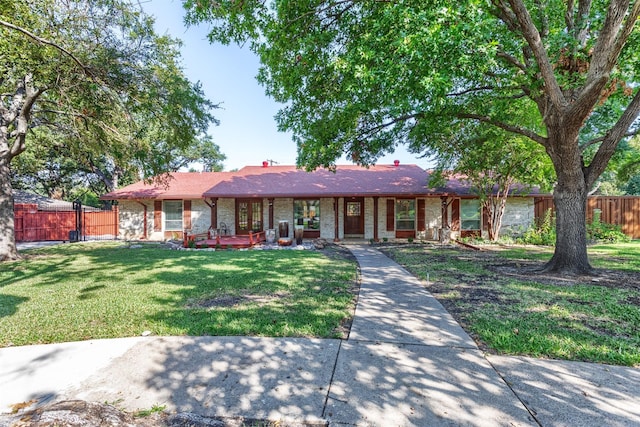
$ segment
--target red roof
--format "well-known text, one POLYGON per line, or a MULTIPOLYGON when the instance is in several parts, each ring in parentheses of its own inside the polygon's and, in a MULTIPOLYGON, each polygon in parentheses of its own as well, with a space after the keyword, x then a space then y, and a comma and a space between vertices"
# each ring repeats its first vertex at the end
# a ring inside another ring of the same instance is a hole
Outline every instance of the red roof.
MULTIPOLYGON (((407 196, 471 195, 470 186, 461 175, 452 176, 442 188, 431 188, 427 187, 429 172, 415 165, 378 165, 367 168, 353 165, 339 165, 335 172, 324 169, 308 172, 292 166, 247 166, 236 172, 209 172, 171 173, 166 184, 146 184, 141 181, 104 195, 100 199, 107 200, 130 199, 197 199, 213 197, 247 198, 258 197, 326 197, 361 196, 407 196)), ((539 194, 539 189, 525 191, 528 195, 539 194)))
POLYGON ((101 197, 102 200, 139 199, 199 199, 203 198, 203 193, 223 179, 233 174, 230 172, 176 172, 168 175, 165 183, 146 183, 142 181, 129 185, 106 194, 101 197))
POLYGON ((293 166, 245 167, 230 177, 209 188, 204 195, 210 197, 321 197, 355 195, 417 195, 426 193, 427 173, 417 165, 401 165, 397 166, 383 165, 372 166, 368 168, 352 165, 337 166, 335 172, 324 169, 319 169, 309 173, 293 166))

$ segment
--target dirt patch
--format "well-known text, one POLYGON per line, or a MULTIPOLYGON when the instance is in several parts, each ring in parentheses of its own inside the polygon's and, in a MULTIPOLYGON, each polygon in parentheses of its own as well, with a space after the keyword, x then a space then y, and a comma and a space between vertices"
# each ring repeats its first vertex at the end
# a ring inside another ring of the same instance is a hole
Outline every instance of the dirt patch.
POLYGON ((187 306, 190 308, 209 308, 232 307, 250 302, 254 302, 260 305, 268 304, 270 302, 274 300, 279 300, 287 297, 289 294, 281 293, 274 293, 276 294, 264 295, 254 295, 250 294, 246 295, 228 295, 218 296, 214 298, 206 298, 192 303, 187 306))
MULTIPOLYGON (((124 412, 109 404, 100 403, 77 400, 70 400, 53 403, 33 410, 18 414, 6 415, 0 414, 0 424, 14 427, 55 427, 59 426, 74 427, 110 426, 117 427, 247 427, 286 427, 294 425, 278 421, 262 420, 240 417, 206 417, 191 413, 184 413, 170 414, 166 412, 155 412, 145 416, 138 416, 124 412)), ((312 423, 296 422, 295 426, 301 427, 326 426, 326 423, 312 423)))
POLYGON ((355 262, 357 263, 357 259, 349 249, 344 246, 335 244, 327 244, 321 251, 324 255, 332 259, 344 259, 355 262))
POLYGON ((613 288, 630 289, 640 289, 640 274, 636 272, 619 271, 600 269, 595 269, 593 275, 573 275, 569 276, 547 273, 542 271, 543 264, 529 261, 523 261, 495 264, 491 264, 489 260, 484 268, 505 277, 511 277, 523 281, 533 281, 537 283, 561 286, 568 286, 580 284, 591 284, 613 288))

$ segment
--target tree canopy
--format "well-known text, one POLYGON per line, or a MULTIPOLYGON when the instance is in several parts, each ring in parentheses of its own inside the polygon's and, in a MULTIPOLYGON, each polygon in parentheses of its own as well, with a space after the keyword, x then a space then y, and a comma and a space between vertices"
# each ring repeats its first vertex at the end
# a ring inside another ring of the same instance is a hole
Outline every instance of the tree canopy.
POLYGON ((554 194, 558 229, 555 254, 545 268, 554 272, 587 273, 591 271, 586 250, 585 205, 587 194, 604 170, 620 141, 637 131, 637 119, 640 108, 640 92, 637 77, 640 70, 640 31, 636 24, 640 10, 640 0, 616 0, 596 2, 589 0, 469 0, 454 2, 440 0, 376 1, 341 0, 219 1, 186 0, 189 22, 210 22, 212 41, 246 43, 261 57, 262 66, 258 78, 271 96, 284 104, 277 117, 281 129, 292 131, 298 147, 298 163, 308 168, 331 165, 344 153, 356 163, 370 164, 402 142, 416 153, 434 153, 460 135, 467 122, 481 122, 529 139, 543 147, 553 164, 557 178, 554 194), (583 154, 588 147, 596 148, 589 158, 583 154))
POLYGON ((153 33, 153 18, 144 14, 136 3, 125 0, 0 0, 0 218, 0 259, 15 257, 10 170, 12 160, 26 151, 30 144, 47 144, 42 147, 33 147, 32 156, 46 155, 59 159, 59 165, 70 162, 105 177, 117 178, 134 170, 150 177, 169 171, 177 155, 187 154, 193 147, 209 145, 210 153, 217 148, 206 135, 209 126, 217 123, 211 111, 217 106, 205 97, 199 84, 190 82, 180 66, 179 41, 153 33))

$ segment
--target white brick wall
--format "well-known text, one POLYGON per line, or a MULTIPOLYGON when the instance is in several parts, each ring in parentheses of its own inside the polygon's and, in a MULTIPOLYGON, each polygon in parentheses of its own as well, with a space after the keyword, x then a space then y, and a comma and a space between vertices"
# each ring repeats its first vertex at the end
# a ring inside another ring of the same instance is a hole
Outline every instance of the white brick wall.
POLYGON ((520 234, 527 229, 533 224, 535 218, 534 203, 534 198, 530 197, 512 197, 508 198, 502 222, 502 228, 500 234, 504 236, 511 235, 516 235, 520 234))
POLYGON ((439 238, 439 230, 442 226, 442 206, 440 198, 425 198, 425 213, 426 239, 430 240, 439 238))
POLYGON ((235 234, 235 199, 231 198, 219 198, 217 201, 217 218, 218 222, 217 227, 220 229, 221 223, 225 223, 227 227, 229 234, 231 235, 235 234))
MULTIPOLYGON (((137 202, 124 200, 119 202, 119 238, 125 240, 142 239, 144 235, 144 207, 137 202)), ((147 233, 151 232, 153 225, 153 200, 146 200, 141 202, 146 204, 148 208, 148 226, 151 226, 147 233)))
POLYGON ((202 233, 207 232, 211 224, 211 210, 209 206, 202 200, 191 200, 191 226, 192 233, 202 233))
POLYGON ((320 201, 320 236, 328 240, 333 240, 335 237, 335 223, 334 202, 334 198, 321 198, 320 201))
MULTIPOLYGON (((382 240, 382 239, 386 238, 391 239, 395 238, 395 231, 387 231, 387 226, 386 222, 387 214, 387 202, 390 198, 381 197, 378 201, 378 238, 382 240)), ((396 199, 391 198, 392 201, 396 199)))
POLYGON ((373 198, 369 197, 364 199, 364 238, 369 239, 373 238, 374 234, 374 223, 373 219, 374 209, 374 205, 373 198))
POLYGON ((274 227, 276 230, 276 235, 279 239, 279 221, 288 221, 288 237, 293 238, 294 223, 293 214, 293 198, 276 198, 274 201, 274 227))
MULTIPOLYGON (((503 222, 502 235, 518 234, 527 229, 534 221, 534 199, 530 197, 513 197, 508 199, 503 222)), ((119 204, 119 238, 128 240, 144 238, 143 206, 139 202, 123 200, 119 204)), ((320 226, 321 238, 335 239, 334 198, 320 198, 320 226)), ((274 228, 278 230, 278 222, 284 220, 289 221, 289 237, 294 236, 293 198, 279 198, 274 200, 274 228)), ((442 228, 441 203, 440 198, 425 198, 425 221, 428 239, 432 237, 431 230, 442 228)), ((197 232, 206 232, 210 225, 210 207, 202 200, 192 200, 192 231, 197 232)), ((223 221, 227 226, 230 234, 235 234, 235 198, 219 198, 217 202, 218 227, 223 221)), ((387 198, 381 197, 378 201, 378 238, 395 238, 395 231, 386 232, 386 216, 387 198)), ((163 232, 153 232, 154 216, 154 200, 142 200, 147 207, 147 233, 149 240, 164 240, 163 232)), ((373 197, 367 197, 364 204, 365 214, 365 239, 374 238, 373 197)), ((344 239, 344 198, 338 198, 338 215, 339 239, 344 239)), ((263 199, 263 213, 264 229, 268 228, 269 220, 268 199, 263 199)))

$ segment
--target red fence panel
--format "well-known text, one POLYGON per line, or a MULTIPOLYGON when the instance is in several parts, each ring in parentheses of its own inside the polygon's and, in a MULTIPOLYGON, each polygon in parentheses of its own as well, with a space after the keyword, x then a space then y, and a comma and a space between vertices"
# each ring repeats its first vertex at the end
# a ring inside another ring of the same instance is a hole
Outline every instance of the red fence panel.
POLYGON ((113 239, 117 238, 118 232, 118 212, 117 207, 110 211, 95 211, 83 212, 83 220, 82 218, 83 229, 82 236, 86 239, 106 239, 110 238, 113 239))
MULTIPOLYGON (((595 209, 601 210, 601 221, 605 223, 620 225, 623 232, 630 237, 634 239, 640 239, 640 196, 590 196, 587 201, 587 211, 586 217, 587 222, 593 221, 593 213, 595 209)), ((551 209, 554 213, 554 207, 553 198, 549 196, 535 197, 535 218, 537 223, 543 220, 546 214, 547 210, 551 209)))
MULTIPOLYGON (((76 212, 68 209, 68 206, 64 206, 59 210, 38 210, 38 204, 16 204, 14 208, 15 228, 15 235, 16 241, 24 242, 29 241, 67 241, 71 239, 70 232, 76 230, 76 212)), ((84 240, 111 239, 116 239, 118 235, 118 210, 115 206, 113 210, 103 211, 83 209, 81 217, 82 227, 80 238, 84 240)))

